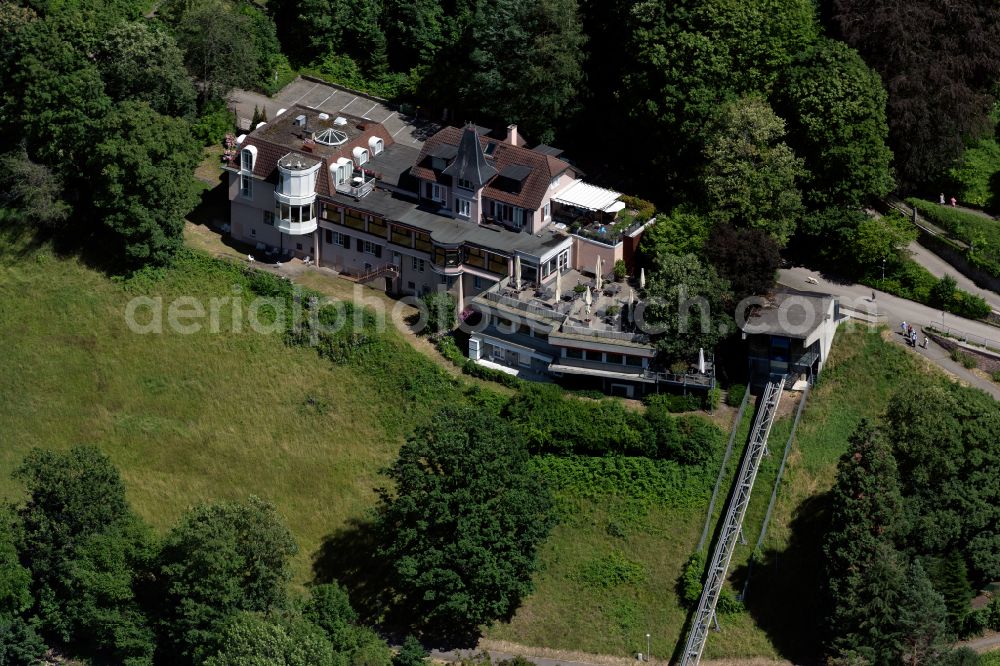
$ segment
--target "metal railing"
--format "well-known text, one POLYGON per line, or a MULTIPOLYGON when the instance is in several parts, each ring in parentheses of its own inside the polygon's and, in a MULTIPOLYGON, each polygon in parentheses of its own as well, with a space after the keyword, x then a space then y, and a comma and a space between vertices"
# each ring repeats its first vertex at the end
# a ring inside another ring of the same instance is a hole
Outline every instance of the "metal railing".
POLYGON ((491 291, 486 291, 479 295, 492 302, 525 312, 543 318, 559 321, 565 319, 566 315, 553 310, 549 310, 491 291))
POLYGON ((597 329, 575 326, 565 323, 559 331, 563 333, 582 336, 630 342, 648 344, 650 339, 648 335, 635 333, 597 329))
POLYGON ((695 613, 681 662, 681 666, 696 666, 700 661, 735 547, 742 530, 742 525, 760 463, 767 448, 767 442, 781 396, 784 377, 770 377, 764 391, 745 455, 735 485, 732 498, 726 514, 719 540, 714 551, 701 597, 695 613))
POLYGON ((374 188, 376 179, 364 176, 362 176, 362 182, 359 186, 352 183, 335 184, 337 192, 350 195, 356 198, 362 198, 368 195, 374 188))
POLYGON ((1000 353, 1000 342, 995 341, 990 339, 963 331, 943 324, 935 323, 931 323, 923 326, 924 330, 931 333, 936 333, 945 337, 953 339, 958 342, 962 342, 988 350, 993 352, 1000 353))

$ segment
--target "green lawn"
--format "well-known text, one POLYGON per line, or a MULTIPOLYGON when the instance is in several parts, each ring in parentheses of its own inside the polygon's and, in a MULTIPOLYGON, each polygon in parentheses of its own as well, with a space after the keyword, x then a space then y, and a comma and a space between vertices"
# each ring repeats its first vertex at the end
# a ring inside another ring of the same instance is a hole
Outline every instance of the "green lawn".
MULTIPOLYGON (((0 377, 0 499, 16 499, 21 491, 8 475, 33 445, 62 449, 80 443, 96 443, 119 465, 135 510, 162 531, 195 502, 256 494, 277 503, 301 546, 294 566, 297 583, 312 579, 311 560, 327 536, 364 517, 373 504, 379 469, 393 458, 406 433, 444 402, 461 400, 464 384, 428 361, 390 326, 374 353, 338 365, 319 357, 313 349, 286 346, 280 336, 231 331, 224 323, 219 333, 139 335, 128 330, 122 313, 135 295, 206 297, 232 294, 243 273, 194 254, 175 268, 141 280, 113 281, 76 258, 57 257, 47 248, 30 248, 9 228, 0 227, 0 338, 4 341, 6 366, 0 377)), ((722 451, 714 465, 685 469, 666 461, 609 458, 579 461, 541 457, 535 461, 557 483, 562 521, 542 550, 536 590, 509 622, 493 626, 487 637, 528 645, 619 655, 645 651, 645 633, 652 633, 652 655, 667 656, 682 641, 687 612, 677 604, 675 585, 683 563, 697 545, 722 451)), ((754 570, 748 611, 722 617, 723 633, 710 635, 706 657, 800 656, 813 644, 810 586, 819 556, 808 532, 816 498, 831 486, 837 460, 859 419, 879 414, 892 392, 921 374, 910 354, 873 333, 846 329, 839 332, 830 366, 811 397, 799 429, 760 564, 754 570)), ((741 589, 790 424, 789 416, 774 425, 771 456, 763 462, 746 523, 747 546, 738 547, 733 569, 734 588, 741 589)), ((716 514, 720 513, 743 447, 752 413, 749 409, 739 432, 716 514)))
MULTIPOLYGON (((382 378, 322 360, 313 349, 287 347, 280 336, 226 330, 227 308, 221 308, 223 325, 221 333, 138 335, 127 329, 123 314, 127 302, 137 292, 165 298, 232 294, 232 276, 223 271, 202 270, 202 264, 182 265, 144 287, 111 280, 74 258, 59 258, 46 248, 27 251, 22 241, 0 226, 0 338, 4 345, 5 370, 0 375, 0 498, 17 499, 20 490, 9 474, 32 446, 62 449, 81 443, 93 443, 109 454, 122 472, 133 507, 158 529, 169 527, 185 509, 198 501, 259 495, 276 503, 298 540, 300 552, 294 563, 297 582, 311 578, 311 557, 325 536, 372 506, 380 468, 393 458, 408 428, 425 416, 435 405, 402 405, 385 394, 382 378)), ((400 364, 418 354, 390 328, 386 338, 400 364)), ((385 371, 405 374, 398 365, 385 371)))

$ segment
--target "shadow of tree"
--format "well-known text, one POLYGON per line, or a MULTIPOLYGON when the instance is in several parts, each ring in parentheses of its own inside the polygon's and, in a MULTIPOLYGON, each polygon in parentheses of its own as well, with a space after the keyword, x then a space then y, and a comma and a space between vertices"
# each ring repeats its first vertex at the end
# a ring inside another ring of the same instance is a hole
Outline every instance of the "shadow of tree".
POLYGON ((784 550, 766 550, 750 568, 742 566, 732 572, 734 580, 745 581, 749 577, 744 602, 756 623, 768 636, 771 642, 782 657, 798 664, 822 663, 822 645, 825 638, 824 619, 827 614, 823 544, 828 526, 829 492, 808 498, 796 508, 791 521, 788 545, 784 550))
POLYGON ((419 635, 425 646, 434 649, 446 650, 475 647, 480 637, 479 633, 456 632, 454 628, 427 626, 424 622, 419 600, 409 600, 399 592, 398 579, 392 562, 381 553, 385 540, 372 519, 352 519, 346 526, 325 537, 313 558, 313 582, 317 584, 336 582, 345 588, 361 623, 374 627, 390 642, 401 644, 407 635, 419 635))
POLYGON ((373 521, 354 518, 344 527, 325 537, 318 550, 313 556, 313 567, 314 583, 319 584, 336 582, 345 588, 361 621, 370 625, 385 625, 387 617, 387 611, 392 604, 394 571, 391 563, 380 552, 383 542, 373 521))

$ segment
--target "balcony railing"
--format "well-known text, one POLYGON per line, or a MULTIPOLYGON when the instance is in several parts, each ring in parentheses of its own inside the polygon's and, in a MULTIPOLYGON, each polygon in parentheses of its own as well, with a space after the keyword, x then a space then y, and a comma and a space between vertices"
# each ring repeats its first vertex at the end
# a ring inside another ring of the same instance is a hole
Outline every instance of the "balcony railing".
POLYGON ((359 199, 368 195, 374 189, 376 178, 365 175, 363 172, 356 171, 352 177, 351 181, 346 183, 336 183, 336 191, 359 199))
POLYGON ((564 324, 560 332, 571 335, 583 336, 596 338, 629 342, 643 344, 648 344, 650 340, 649 336, 644 334, 617 331, 605 330, 574 326, 568 324, 564 324))
POLYGON ((561 321, 565 319, 566 315, 553 310, 549 310, 491 291, 486 291, 479 295, 489 301, 495 303, 540 317, 557 321, 561 321))

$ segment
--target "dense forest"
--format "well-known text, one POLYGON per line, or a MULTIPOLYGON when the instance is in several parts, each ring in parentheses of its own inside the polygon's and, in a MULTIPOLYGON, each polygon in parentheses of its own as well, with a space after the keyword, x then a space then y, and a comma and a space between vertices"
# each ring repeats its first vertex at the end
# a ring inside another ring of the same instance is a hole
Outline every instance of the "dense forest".
POLYGON ((840 664, 976 664, 976 656, 949 648, 954 638, 978 634, 988 627, 1000 631, 1000 600, 974 611, 970 607, 973 591, 1000 577, 1000 486, 1000 410, 991 395, 950 384, 916 386, 896 394, 879 423, 861 422, 839 464, 837 482, 830 496, 825 547, 828 621, 826 635, 828 652, 840 664))

